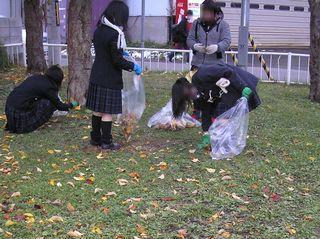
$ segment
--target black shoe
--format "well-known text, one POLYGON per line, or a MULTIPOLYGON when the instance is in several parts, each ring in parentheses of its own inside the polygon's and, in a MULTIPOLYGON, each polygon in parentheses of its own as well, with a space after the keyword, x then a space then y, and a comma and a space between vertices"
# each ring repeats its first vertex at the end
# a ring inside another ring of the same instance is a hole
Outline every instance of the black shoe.
POLYGON ((104 144, 104 142, 101 146, 101 149, 104 150, 108 150, 117 151, 121 149, 121 145, 116 143, 104 144))
POLYGON ((95 141, 91 139, 90 141, 90 145, 98 147, 101 146, 102 142, 101 144, 101 141, 95 141))
POLYGON ((90 145, 95 146, 101 146, 102 142, 101 135, 100 131, 99 133, 96 133, 92 131, 90 135, 91 135, 90 145))

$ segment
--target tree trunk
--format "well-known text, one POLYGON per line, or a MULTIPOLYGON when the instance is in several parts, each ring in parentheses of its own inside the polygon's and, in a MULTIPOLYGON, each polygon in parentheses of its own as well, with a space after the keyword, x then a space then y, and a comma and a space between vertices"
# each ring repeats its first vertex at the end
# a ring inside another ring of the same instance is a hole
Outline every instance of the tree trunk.
MULTIPOLYGON (((56 0, 47 0, 47 23, 48 43, 51 44, 61 44, 60 26, 56 15, 56 4, 60 3, 56 0)), ((49 45, 48 50, 48 64, 49 66, 57 64, 60 64, 61 58, 61 47, 55 47, 57 46, 51 47, 49 45)))
POLYGON ((91 0, 70 0, 68 10, 68 59, 69 81, 68 91, 70 100, 78 101, 80 105, 84 105, 86 101, 86 95, 88 87, 90 71, 92 65, 91 54, 91 36, 90 32, 91 28, 91 23, 92 7, 91 0))
POLYGON ((40 3, 40 0, 25 0, 24 3, 25 20, 26 36, 26 44, 27 66, 27 71, 30 73, 40 73, 45 71, 47 67, 44 55, 43 42, 43 27, 42 23, 43 17, 42 13, 43 13, 40 3))
POLYGON ((311 12, 310 31, 310 41, 311 39, 310 46, 310 93, 309 98, 310 96, 311 101, 318 102, 320 103, 320 47, 320 0, 309 0, 310 8, 311 12))

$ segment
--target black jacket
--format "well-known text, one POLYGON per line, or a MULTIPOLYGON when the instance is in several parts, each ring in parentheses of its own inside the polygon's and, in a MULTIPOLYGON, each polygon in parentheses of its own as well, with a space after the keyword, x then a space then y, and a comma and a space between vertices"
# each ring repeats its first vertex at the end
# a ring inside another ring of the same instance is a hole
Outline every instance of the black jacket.
POLYGON ((204 65, 200 66, 196 74, 193 76, 192 81, 193 85, 198 89, 200 96, 205 100, 209 100, 209 93, 211 90, 211 96, 217 100, 222 102, 230 107, 234 106, 238 99, 242 97, 242 92, 245 87, 249 87, 253 92, 248 101, 250 111, 258 107, 261 103, 260 99, 257 93, 256 89, 259 79, 253 75, 245 71, 238 67, 223 63, 219 63, 221 62, 211 65, 204 65), (225 78, 230 81, 230 85, 231 86, 227 87, 228 93, 220 95, 221 90, 216 84, 221 78, 225 78))
POLYGON ((104 87, 112 89, 122 89, 123 87, 122 70, 132 71, 134 68, 134 63, 131 62, 124 59, 122 55, 123 51, 117 48, 118 32, 110 27, 102 25, 97 28, 95 32, 93 41, 95 50, 95 60, 92 69, 90 78, 90 82, 98 85, 104 87))
POLYGON ((64 111, 68 111, 73 106, 70 104, 66 104, 60 101, 58 94, 59 88, 54 82, 54 81, 43 75, 34 75, 29 77, 12 91, 9 95, 6 102, 7 107, 23 111, 29 111, 35 108, 37 100, 45 99, 50 100, 53 105, 59 110, 64 111))
POLYGON ((178 43, 182 43, 186 45, 186 42, 188 34, 188 28, 187 30, 188 23, 187 19, 184 17, 180 22, 180 23, 173 26, 172 31, 172 36, 173 42, 178 43))

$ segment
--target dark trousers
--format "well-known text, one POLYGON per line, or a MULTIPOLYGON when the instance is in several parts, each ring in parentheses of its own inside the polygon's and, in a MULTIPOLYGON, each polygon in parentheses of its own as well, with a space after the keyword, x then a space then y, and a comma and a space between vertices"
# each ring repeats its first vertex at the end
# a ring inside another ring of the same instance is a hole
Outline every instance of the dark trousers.
POLYGON ((201 102, 197 102, 199 107, 200 107, 202 114, 202 128, 204 132, 207 132, 212 124, 214 115, 215 115, 215 111, 217 106, 217 103, 211 103, 203 101, 201 102))

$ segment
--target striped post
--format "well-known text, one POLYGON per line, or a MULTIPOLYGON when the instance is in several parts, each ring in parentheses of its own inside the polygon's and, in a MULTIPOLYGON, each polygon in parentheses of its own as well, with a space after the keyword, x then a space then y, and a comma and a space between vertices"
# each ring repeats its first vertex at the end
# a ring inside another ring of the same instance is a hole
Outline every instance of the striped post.
MULTIPOLYGON (((265 61, 262 55, 260 54, 257 55, 260 62, 264 70, 267 75, 269 80, 272 81, 275 79, 271 76, 270 70, 265 61)), ((254 39, 249 32, 249 40, 252 46, 254 51, 259 53, 260 52, 256 44, 255 43, 254 39)))

